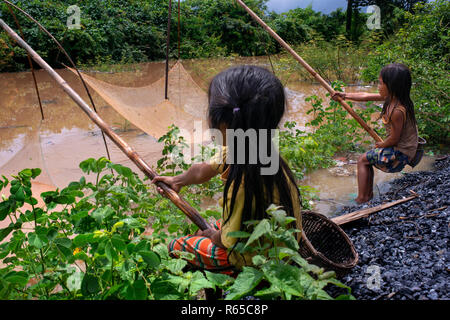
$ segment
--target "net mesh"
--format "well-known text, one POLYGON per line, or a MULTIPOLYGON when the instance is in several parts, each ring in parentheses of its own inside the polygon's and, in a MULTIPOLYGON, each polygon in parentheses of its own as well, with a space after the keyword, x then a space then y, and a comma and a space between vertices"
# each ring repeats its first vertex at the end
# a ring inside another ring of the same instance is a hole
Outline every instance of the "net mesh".
MULTIPOLYGON (((100 131, 79 108, 53 81, 45 72, 38 72, 38 80, 44 105, 45 120, 41 120, 36 108, 34 92, 28 84, 31 80, 27 74, 19 78, 1 79, 6 87, 0 88, 0 94, 11 98, 1 100, 2 112, 0 116, 0 174, 9 177, 16 174, 23 168, 41 168, 42 172, 35 182, 44 185, 49 189, 54 186, 63 187, 82 174, 78 166, 79 162, 90 157, 98 158, 106 155, 100 131)), ((191 77, 180 62, 176 62, 170 70, 168 80, 168 94, 169 100, 165 100, 165 79, 162 66, 155 67, 142 87, 127 87, 115 84, 124 83, 122 74, 118 74, 118 80, 113 84, 98 79, 91 75, 83 74, 83 78, 94 92, 94 100, 103 100, 109 105, 98 108, 100 116, 143 157, 152 164, 161 157, 162 145, 157 139, 167 133, 169 126, 173 124, 185 131, 180 132, 191 146, 207 141, 209 137, 198 136, 199 128, 206 132, 207 95, 191 77), (132 129, 121 128, 123 118, 145 133, 141 134, 132 129)), ((107 138, 112 160, 130 167, 137 172, 139 171, 128 158, 107 138)), ((60 70, 61 74, 84 99, 88 101, 80 82, 73 70, 60 70)), ((108 81, 115 77, 108 77, 108 81)))
POLYGON ((6 176, 17 175, 20 169, 31 168, 40 168, 42 171, 38 179, 40 183, 53 186, 55 185, 46 167, 46 165, 41 147, 40 134, 41 125, 34 127, 29 127, 29 129, 25 135, 22 143, 23 147, 7 160, 7 162, 0 167, 1 174, 6 176))
POLYGON ((122 116, 144 132, 158 139, 167 132, 167 128, 172 124, 193 134, 196 129, 195 122, 201 125, 203 130, 207 128, 204 120, 206 115, 207 107, 207 95, 196 83, 185 69, 181 63, 177 62, 170 70, 168 76, 168 100, 165 99, 165 77, 162 78, 149 85, 141 87, 126 87, 114 85, 97 79, 91 76, 83 74, 84 81, 93 89, 112 107, 122 116))

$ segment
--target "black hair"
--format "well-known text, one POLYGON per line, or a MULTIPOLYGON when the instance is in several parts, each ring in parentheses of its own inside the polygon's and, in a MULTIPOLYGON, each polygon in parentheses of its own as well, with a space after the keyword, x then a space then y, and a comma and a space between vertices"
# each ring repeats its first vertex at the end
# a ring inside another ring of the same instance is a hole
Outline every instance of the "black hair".
POLYGON ((406 108, 407 116, 412 122, 415 126, 416 122, 414 108, 414 104, 410 97, 410 93, 412 84, 412 80, 411 73, 408 67, 403 64, 399 63, 394 63, 386 66, 381 70, 380 75, 389 92, 389 95, 384 104, 381 116, 385 115, 389 106, 394 98, 398 99, 398 103, 402 105, 406 108))
MULTIPOLYGON (((280 121, 285 111, 286 100, 283 86, 278 78, 265 68, 249 65, 243 65, 229 68, 215 76, 210 85, 208 94, 209 100, 208 118, 211 128, 220 129, 222 125, 229 129, 236 130, 241 129, 245 132, 249 129, 256 129, 258 142, 251 145, 249 139, 245 139, 245 164, 237 164, 235 159, 234 163, 225 163, 225 169, 229 169, 227 180, 224 187, 224 211, 226 208, 228 191, 233 183, 228 219, 222 223, 226 224, 232 214, 238 190, 244 178, 245 199, 242 216, 241 230, 246 230, 243 222, 251 220, 259 220, 266 217, 266 209, 273 201, 273 192, 275 187, 278 189, 280 204, 289 216, 294 216, 292 199, 297 199, 291 193, 288 179, 296 186, 295 178, 288 166, 278 153, 274 154, 279 158, 279 169, 273 175, 261 175, 261 168, 267 166, 262 163, 258 151, 256 164, 249 163, 249 151, 259 150, 259 144, 262 138, 258 129, 277 129, 280 121), (252 201, 255 207, 252 211, 252 201)), ((268 145, 273 143, 270 137, 267 141, 268 150, 272 150, 268 145)), ((301 206, 301 197, 297 187, 298 200, 301 206)), ((238 152, 234 152, 235 158, 238 152)), ((271 159, 275 155, 270 155, 271 159)))

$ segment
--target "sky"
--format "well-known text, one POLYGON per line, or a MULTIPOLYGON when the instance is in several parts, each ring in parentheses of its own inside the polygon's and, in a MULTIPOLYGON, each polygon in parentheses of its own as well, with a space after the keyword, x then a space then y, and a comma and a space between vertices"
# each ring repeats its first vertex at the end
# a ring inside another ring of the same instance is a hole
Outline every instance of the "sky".
POLYGON ((290 9, 301 8, 305 8, 312 3, 312 8, 313 10, 322 12, 327 14, 335 10, 340 7, 346 9, 347 0, 269 0, 267 4, 269 11, 274 11, 278 13, 289 11, 290 9))

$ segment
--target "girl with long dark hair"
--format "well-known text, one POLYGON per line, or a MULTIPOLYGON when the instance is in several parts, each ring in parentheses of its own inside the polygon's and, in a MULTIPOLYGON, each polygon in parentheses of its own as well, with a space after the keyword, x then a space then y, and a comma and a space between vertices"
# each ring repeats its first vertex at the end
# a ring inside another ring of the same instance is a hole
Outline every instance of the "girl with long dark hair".
POLYGON ((285 110, 285 92, 280 80, 267 70, 260 67, 247 65, 229 68, 215 76, 210 85, 208 94, 209 98, 208 119, 210 128, 220 130, 224 139, 222 151, 208 162, 192 165, 185 173, 172 177, 157 176, 152 182, 163 181, 178 192, 182 186, 204 183, 219 173, 225 184, 223 197, 219 202, 223 210, 221 219, 215 223, 213 228, 173 240, 169 246, 169 251, 181 250, 194 253, 195 258, 189 262, 198 267, 226 273, 231 268, 240 268, 245 265, 252 265, 251 255, 238 253, 235 247, 239 239, 227 236, 230 231, 248 231, 246 221, 262 219, 266 217, 266 210, 272 203, 282 206, 288 215, 296 218, 295 228, 301 230, 301 197, 292 172, 273 146, 273 132, 277 128, 285 110), (273 170, 274 162, 278 166, 273 170))
POLYGON ((380 116, 385 126, 387 134, 387 138, 382 142, 376 142, 375 148, 360 156, 357 167, 358 185, 358 197, 354 200, 358 203, 367 202, 373 198, 373 187, 374 173, 373 166, 385 172, 392 173, 400 171, 415 158, 418 145, 418 132, 414 109, 414 105, 410 97, 410 92, 412 84, 411 74, 408 67, 399 63, 395 63, 385 66, 380 72, 378 85, 379 93, 375 94, 365 93, 346 93, 338 92, 332 97, 336 101, 338 96, 342 98, 357 101, 385 101, 380 116))

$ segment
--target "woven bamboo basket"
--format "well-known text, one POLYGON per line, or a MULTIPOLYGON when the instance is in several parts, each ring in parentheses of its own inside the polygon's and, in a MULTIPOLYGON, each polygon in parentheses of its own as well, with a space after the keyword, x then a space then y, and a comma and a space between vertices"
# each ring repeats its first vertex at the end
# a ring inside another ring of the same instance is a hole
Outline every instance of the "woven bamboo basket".
POLYGON ((323 215, 310 211, 302 211, 302 226, 303 232, 299 244, 300 248, 299 251, 300 255, 308 261, 328 270, 334 270, 337 275, 341 276, 347 272, 357 264, 358 260, 358 255, 352 242, 344 231, 335 223, 323 215))

